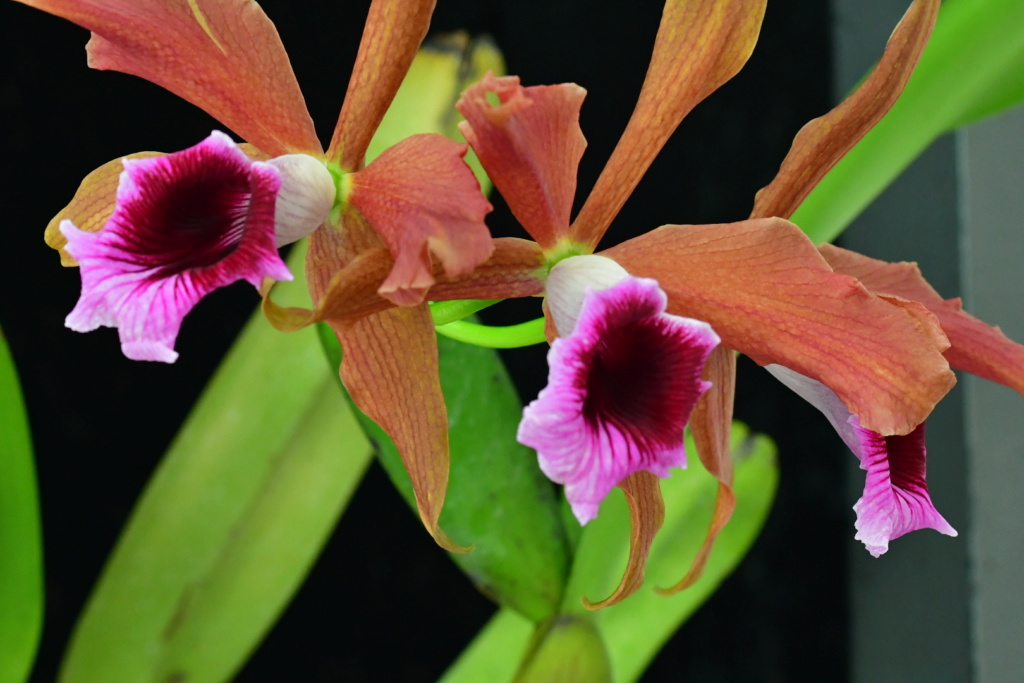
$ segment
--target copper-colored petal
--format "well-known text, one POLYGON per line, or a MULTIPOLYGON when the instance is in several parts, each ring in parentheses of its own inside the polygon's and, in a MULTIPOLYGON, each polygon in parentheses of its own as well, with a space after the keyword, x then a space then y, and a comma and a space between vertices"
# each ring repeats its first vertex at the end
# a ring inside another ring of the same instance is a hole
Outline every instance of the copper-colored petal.
POLYGON ((949 346, 945 338, 921 323, 914 313, 871 294, 856 279, 833 271, 798 227, 782 219, 758 219, 729 224, 692 226, 665 226, 603 252, 635 275, 655 278, 669 296, 669 312, 708 321, 726 344, 761 364, 778 363, 821 382, 831 388, 867 428, 885 435, 906 434, 920 424, 956 381, 941 353, 949 346))
POLYGON ((449 278, 435 269, 437 283, 429 290, 428 299, 436 301, 463 299, 494 299, 515 298, 541 295, 544 290, 543 268, 545 264, 543 253, 536 242, 515 238, 497 238, 492 241, 494 249, 490 257, 467 275, 459 278, 449 278))
MULTIPOLYGON (((440 386, 436 340, 433 323, 427 305, 408 308, 392 308, 351 321, 330 323, 343 347, 342 379, 356 404, 393 439, 409 472, 422 522, 440 546, 456 552, 467 550, 449 540, 437 524, 446 491, 449 463, 446 408, 440 386)), ((330 291, 335 275, 364 252, 383 251, 379 239, 356 211, 349 211, 343 215, 343 226, 329 221, 311 235, 306 263, 307 279, 314 302, 319 306, 330 291)), ((374 263, 376 256, 364 257, 368 265, 374 263)))
POLYGON ((482 80, 465 91, 455 107, 467 119, 460 124, 460 129, 473 148, 489 176, 523 227, 545 249, 558 242, 568 231, 575 192, 578 164, 587 145, 579 126, 579 113, 586 91, 574 83, 521 88, 518 76, 496 77, 489 71, 482 80), (488 103, 487 94, 497 94, 499 104, 488 103))
POLYGON ((123 163, 124 159, 141 159, 165 155, 158 152, 139 152, 107 162, 89 173, 82 182, 69 204, 62 209, 48 224, 44 233, 44 239, 48 246, 59 251, 62 266, 78 266, 77 262, 65 249, 67 240, 59 229, 61 221, 69 220, 81 230, 88 232, 98 232, 103 228, 114 212, 116 195, 121 173, 124 169, 123 163))
POLYGON ((751 54, 757 39, 767 0, 667 0, 648 72, 633 114, 619 142, 571 229, 571 239, 595 247, 657 154, 687 113, 695 106, 738 72, 751 54))
POLYGON ((286 53, 274 25, 255 1, 233 0, 17 0, 69 20, 93 32, 87 47, 89 67, 134 74, 161 86, 201 108, 248 141, 273 156, 291 152, 319 153, 321 148, 286 53))
POLYGON ((470 549, 456 544, 444 534, 438 523, 447 488, 449 465, 447 412, 440 386, 436 337, 428 307, 424 304, 418 307, 389 309, 346 325, 331 324, 343 347, 342 379, 354 402, 389 435, 397 447, 412 483, 421 520, 439 545, 452 552, 465 552, 470 549))
POLYGON ((962 310, 960 298, 945 300, 926 282, 915 263, 888 263, 830 245, 823 245, 818 249, 836 271, 856 277, 870 290, 876 293, 900 297, 919 302, 936 316, 951 344, 945 355, 950 364, 954 367, 1005 385, 1024 394, 1024 347, 1005 336, 998 327, 988 325, 962 310))
POLYGON ((404 78, 427 31, 436 0, 374 0, 371 5, 344 101, 327 154, 328 160, 337 161, 345 168, 352 171, 362 168, 366 151, 373 136, 404 78))
POLYGON ((823 177, 890 109, 903 90, 929 38, 940 4, 939 0, 915 0, 891 36, 881 60, 864 82, 838 106, 825 115, 809 122, 799 131, 773 182, 757 193, 751 217, 789 217, 823 177))
POLYGON ((482 194, 476 178, 463 159, 468 147, 437 134, 421 134, 412 136, 389 148, 364 169, 351 175, 351 190, 347 199, 362 214, 388 247, 395 259, 394 267, 380 288, 381 295, 401 306, 415 305, 423 301, 427 290, 434 283, 432 257, 438 261, 447 276, 455 278, 468 274, 490 256, 493 246, 484 217, 493 208, 482 194))
POLYGON ((694 584, 702 575, 715 540, 730 519, 735 507, 735 496, 732 490, 733 470, 730 445, 736 373, 736 355, 734 351, 720 344, 707 359, 702 378, 712 382, 712 386, 697 404, 690 418, 689 424, 701 462, 705 467, 719 482, 712 519, 703 543, 685 576, 675 585, 667 589, 656 589, 661 595, 671 595, 694 584))
POLYGON ((654 537, 660 529, 664 520, 664 506, 658 477, 650 472, 638 471, 628 477, 619 484, 625 494, 631 518, 631 533, 629 555, 626 569, 618 587, 606 599, 595 602, 583 597, 581 600, 584 607, 590 610, 596 610, 616 604, 636 592, 643 584, 646 563, 654 537))
POLYGON ((284 308, 274 303, 266 284, 261 290, 263 297, 263 312, 274 327, 285 332, 295 331, 315 322, 326 320, 343 325, 357 319, 389 308, 394 305, 377 294, 378 288, 392 267, 394 261, 386 249, 378 247, 363 251, 359 254, 332 278, 324 294, 320 297, 314 310, 294 307, 284 308))

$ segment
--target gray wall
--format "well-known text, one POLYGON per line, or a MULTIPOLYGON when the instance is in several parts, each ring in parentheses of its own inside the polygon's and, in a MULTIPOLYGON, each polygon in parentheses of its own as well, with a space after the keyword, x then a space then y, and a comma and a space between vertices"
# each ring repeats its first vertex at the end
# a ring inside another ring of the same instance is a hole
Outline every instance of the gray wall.
MULTIPOLYGON (((953 539, 925 530, 894 541, 888 553, 876 561, 859 547, 850 548, 851 680, 856 682, 915 681, 1018 681, 1024 674, 1024 590, 1019 579, 1024 560, 1024 527, 1017 492, 1024 484, 1024 398, 1007 388, 961 373, 959 383, 928 420, 928 475, 934 503, 961 535, 953 539)), ((1020 305, 1024 259, 1024 109, 1019 108, 937 140, 844 234, 843 245, 881 259, 917 261, 930 282, 946 297, 963 296, 966 309, 989 323, 999 324, 1010 337, 1024 341, 1024 314, 1020 305)), ((836 0, 834 5, 836 96, 841 96, 868 70, 908 3, 904 0, 836 0)), ((863 474, 850 467, 851 496, 863 486, 863 474)))

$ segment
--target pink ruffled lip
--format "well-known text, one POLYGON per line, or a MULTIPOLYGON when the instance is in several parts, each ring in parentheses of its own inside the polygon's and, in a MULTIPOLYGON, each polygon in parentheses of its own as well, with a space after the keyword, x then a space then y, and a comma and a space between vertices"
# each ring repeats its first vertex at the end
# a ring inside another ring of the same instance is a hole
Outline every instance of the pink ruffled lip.
POLYGON ((766 369, 784 384, 821 411, 836 430, 840 437, 857 457, 866 473, 864 493, 854 506, 857 517, 855 524, 856 536, 873 556, 877 557, 886 552, 890 541, 917 529, 930 528, 947 535, 956 537, 957 533, 935 508, 926 483, 926 453, 923 422, 906 435, 885 436, 862 427, 859 421, 827 386, 782 366, 769 364, 766 369))
POLYGON ((275 247, 275 204, 283 179, 274 165, 250 160, 227 135, 216 131, 198 145, 167 156, 125 161, 114 213, 101 231, 94 233, 79 230, 69 220, 61 223, 61 231, 68 240, 67 250, 80 262, 83 293, 66 320, 66 326, 81 333, 102 326, 118 328, 124 354, 131 359, 173 362, 178 355, 173 348, 183 317, 212 290, 243 279, 258 287, 264 276, 284 281, 292 278, 275 247))
POLYGON ((697 400, 710 385, 700 378, 704 362, 720 340, 706 323, 665 313, 666 297, 654 280, 630 277, 605 290, 587 290, 576 325, 570 334, 554 341, 548 356, 550 371, 548 385, 525 410, 516 438, 537 451, 540 467, 552 481, 565 485, 565 494, 581 525, 596 517, 599 506, 611 489, 632 473, 644 470, 666 478, 671 467, 686 467, 683 430, 697 400))

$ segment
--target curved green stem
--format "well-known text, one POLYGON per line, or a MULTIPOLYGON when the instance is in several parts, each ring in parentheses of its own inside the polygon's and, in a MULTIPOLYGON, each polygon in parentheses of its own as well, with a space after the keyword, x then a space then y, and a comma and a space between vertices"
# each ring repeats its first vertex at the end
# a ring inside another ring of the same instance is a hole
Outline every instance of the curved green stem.
POLYGON ((483 309, 498 303, 503 299, 495 300, 461 300, 430 302, 429 304, 434 323, 437 327, 449 324, 463 319, 483 309))
POLYGON ((544 317, 526 322, 508 326, 490 326, 462 321, 457 321, 436 327, 438 333, 460 341, 480 346, 492 348, 516 348, 541 343, 547 340, 544 334, 544 317))

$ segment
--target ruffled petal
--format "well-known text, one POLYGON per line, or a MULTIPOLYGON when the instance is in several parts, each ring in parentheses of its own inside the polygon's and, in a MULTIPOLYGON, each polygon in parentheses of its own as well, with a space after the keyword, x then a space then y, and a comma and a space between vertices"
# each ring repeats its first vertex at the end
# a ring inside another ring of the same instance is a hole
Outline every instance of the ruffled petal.
POLYGON ((730 224, 694 226, 665 226, 601 253, 617 260, 633 275, 655 278, 670 297, 669 312, 708 321, 728 346, 738 350, 762 365, 776 362, 827 384, 857 414, 865 427, 886 435, 908 433, 921 423, 956 381, 942 354, 949 344, 935 326, 926 324, 927 311, 909 309, 872 295, 855 279, 833 271, 798 227, 781 219, 759 219, 730 224))
POLYGON ((889 110, 902 92, 928 40, 939 9, 940 0, 917 0, 911 6, 892 34, 880 62, 858 88, 832 111, 807 123, 799 132, 773 181, 757 193, 751 217, 790 217, 805 198, 824 176, 889 110))
POLYGON ((84 232, 65 220, 60 229, 68 241, 67 251, 81 263, 82 297, 65 322, 73 330, 85 332, 101 326, 118 327, 124 354, 132 359, 173 362, 178 355, 172 349, 183 318, 201 298, 215 289, 243 278, 258 287, 263 278, 291 279, 291 275, 278 255, 274 242, 275 201, 282 182, 279 172, 269 164, 251 161, 225 134, 215 132, 202 143, 179 153, 147 159, 125 161, 117 194, 117 206, 102 232, 84 232))
POLYGON ((388 247, 395 259, 394 268, 381 286, 379 294, 401 306, 415 305, 423 301, 426 292, 435 281, 431 260, 432 256, 439 261, 446 275, 453 278, 468 274, 491 255, 493 245, 483 217, 493 208, 483 196, 473 173, 463 161, 467 147, 436 134, 423 134, 410 137, 385 151, 366 168, 350 176, 351 189, 347 199, 367 220, 388 247))
POLYGON ((362 168, 365 155, 371 140, 401 84, 427 32, 436 0, 374 0, 371 4, 353 71, 348 79, 348 87, 327 154, 328 159, 339 162, 343 168, 354 171, 362 168))
POLYGON ((242 137, 272 156, 293 152, 319 152, 321 148, 297 82, 276 28, 256 2, 237 0, 17 0, 69 20, 89 30, 93 35, 87 47, 90 68, 115 70, 139 76, 161 86, 201 108, 242 137))
POLYGON ((958 534, 938 512, 932 503, 925 479, 926 471, 926 454, 923 423, 904 436, 884 436, 862 427, 856 415, 851 414, 835 394, 824 385, 782 366, 769 365, 765 368, 787 386, 822 412, 846 444, 860 460, 861 468, 867 471, 864 493, 853 508, 857 514, 855 538, 863 542, 868 551, 876 557, 887 551, 889 542, 911 531, 924 528, 931 528, 953 537, 958 534))
POLYGON ((586 145, 579 123, 579 113, 586 91, 575 83, 521 88, 518 76, 496 77, 490 71, 480 82, 465 91, 455 107, 467 119, 460 124, 460 129, 519 222, 543 248, 551 247, 568 232, 576 186, 577 170, 586 145), (486 97, 490 94, 496 95, 500 103, 491 104, 486 97))
POLYGON ((709 386, 699 378, 706 358, 719 339, 704 322, 665 314, 666 298, 655 281, 631 277, 606 290, 589 291, 573 333, 555 340, 548 354, 549 385, 524 410, 517 437, 520 442, 536 450, 541 469, 552 481, 565 485, 565 494, 579 522, 585 524, 596 516, 599 505, 613 487, 635 472, 646 471, 667 478, 671 467, 685 467, 683 429, 696 401, 709 386))
POLYGON ((944 354, 951 366, 1002 384, 1024 394, 1024 347, 1005 336, 998 327, 988 325, 962 310, 961 299, 944 300, 922 276, 916 264, 907 262, 891 263, 874 259, 854 252, 829 245, 820 245, 819 250, 832 268, 839 272, 855 277, 873 292, 919 302, 936 316, 951 345, 944 354))
POLYGON ((669 0, 665 5, 650 65, 634 112, 611 157, 572 226, 570 240, 595 247, 660 150, 689 111, 732 77, 742 68, 754 48, 764 14, 767 0, 669 0))

